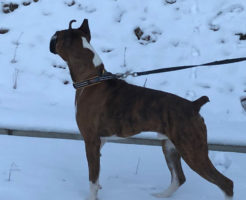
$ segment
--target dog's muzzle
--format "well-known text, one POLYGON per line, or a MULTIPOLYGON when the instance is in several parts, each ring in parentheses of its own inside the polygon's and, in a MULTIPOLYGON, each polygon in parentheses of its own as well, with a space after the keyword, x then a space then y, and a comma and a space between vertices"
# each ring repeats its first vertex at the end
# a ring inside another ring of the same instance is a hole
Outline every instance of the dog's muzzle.
POLYGON ((55 35, 57 34, 53 35, 50 41, 50 52, 56 54, 56 49, 57 35, 55 35))

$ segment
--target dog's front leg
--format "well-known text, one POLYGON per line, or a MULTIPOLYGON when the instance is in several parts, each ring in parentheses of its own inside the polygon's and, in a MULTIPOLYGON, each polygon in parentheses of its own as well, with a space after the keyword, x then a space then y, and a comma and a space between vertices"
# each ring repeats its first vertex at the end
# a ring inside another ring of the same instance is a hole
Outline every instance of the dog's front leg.
POLYGON ((100 188, 99 183, 100 162, 100 149, 101 143, 100 138, 99 138, 88 141, 85 141, 86 152, 88 164, 89 172, 90 190, 90 195, 89 200, 97 200, 97 196, 99 188, 100 188))

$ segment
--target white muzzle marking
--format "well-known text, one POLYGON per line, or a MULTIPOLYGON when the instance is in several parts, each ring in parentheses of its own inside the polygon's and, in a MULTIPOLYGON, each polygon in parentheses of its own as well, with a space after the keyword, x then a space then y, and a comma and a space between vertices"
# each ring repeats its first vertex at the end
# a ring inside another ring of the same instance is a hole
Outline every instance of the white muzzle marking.
POLYGON ((56 40, 57 39, 57 35, 56 34, 52 36, 51 40, 56 40))

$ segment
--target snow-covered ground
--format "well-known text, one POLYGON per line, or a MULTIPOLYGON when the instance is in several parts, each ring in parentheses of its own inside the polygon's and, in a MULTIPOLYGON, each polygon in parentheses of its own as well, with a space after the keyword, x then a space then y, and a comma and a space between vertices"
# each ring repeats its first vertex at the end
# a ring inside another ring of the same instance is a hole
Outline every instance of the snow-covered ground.
MULTIPOLYGON (((70 199, 75 200, 85 200, 89 193, 87 162, 85 156, 84 145, 82 141, 61 140, 53 139, 43 139, 19 137, 0 136, 0 156, 1 160, 0 169, 0 199, 5 200, 42 200, 53 199, 66 200, 70 199)), ((99 193, 99 199, 104 200, 135 200, 139 199, 144 200, 156 200, 151 194, 161 191, 169 185, 170 179, 170 175, 167 167, 160 147, 114 144, 106 144, 103 148, 102 152, 101 163, 102 167, 100 181, 103 188, 99 193)), ((227 176, 233 180, 235 185, 235 200, 245 200, 246 191, 246 176, 245 172, 246 164, 246 155, 235 153, 214 153, 213 151, 210 155, 215 166, 227 176)), ((184 172, 188 181, 169 199, 176 200, 209 200, 223 200, 223 193, 215 186, 209 183, 196 174, 183 162, 184 172)))
MULTIPOLYGON (((200 63, 223 59, 245 56, 246 44, 245 40, 239 40, 237 33, 246 34, 246 2, 242 0, 207 0, 179 0, 172 4, 168 4, 165 0, 150 1, 146 0, 135 0, 130 2, 122 0, 93 0, 81 1, 75 0, 73 5, 71 0, 57 1, 41 0, 35 3, 29 0, 25 1, 32 3, 28 6, 22 5, 23 0, 0 0, 0 6, 13 1, 21 5, 13 12, 6 14, 0 10, 0 29, 9 29, 8 33, 0 35, 0 127, 7 127, 77 132, 77 128, 74 118, 74 91, 68 70, 63 60, 49 52, 49 40, 56 30, 66 29, 70 20, 75 18, 78 22, 72 25, 79 27, 84 18, 88 18, 92 34, 92 44, 102 58, 107 70, 112 72, 139 71, 163 67, 200 63), (144 33, 139 41, 133 31, 139 26, 144 33), (67 80, 70 84, 64 84, 67 80)), ((217 67, 206 67, 163 74, 153 75, 137 78, 127 78, 128 82, 139 85, 143 85, 147 79, 146 87, 168 91, 192 100, 207 94, 212 102, 203 107, 202 113, 208 125, 208 140, 213 141, 240 143, 246 143, 246 114, 241 105, 240 99, 246 95, 246 83, 245 62, 217 67)))
MULTIPOLYGON (((63 60, 49 52, 49 41, 55 31, 68 28, 68 24, 71 19, 76 19, 75 27, 80 25, 84 18, 88 18, 92 34, 92 44, 102 59, 108 71, 114 72, 139 71, 171 66, 193 64, 244 56, 246 51, 246 40, 239 40, 238 33, 246 34, 246 0, 178 0, 169 5, 166 0, 135 0, 131 1, 119 0, 64 0, 60 1, 40 0, 35 3, 30 0, 0 0, 0 7, 8 8, 4 5, 11 2, 18 3, 20 7, 7 15, 0 10, 0 33, 9 30, 9 32, 0 35, 0 127, 71 132, 77 132, 74 114, 74 91, 67 67, 63 60), (144 33, 139 41, 133 31, 139 26, 144 33), (27 7, 22 2, 32 2, 27 7)), ((75 199, 83 199, 88 195, 87 166, 82 141, 73 141, 25 138, 0 136, 0 199, 8 200, 75 199)), ((203 107, 201 112, 208 126, 208 138, 210 142, 246 144, 246 114, 241 105, 240 99, 246 96, 246 62, 217 67, 207 67, 136 78, 127 78, 128 82, 149 87, 174 93, 191 100, 207 94, 211 101, 203 107)), ((150 200, 155 198, 150 195, 168 186, 171 179, 159 147, 107 144, 103 150, 101 182, 104 189, 99 194, 100 199, 135 199, 150 200)), ((246 164, 245 155, 229 153, 212 153, 211 157, 216 166, 235 182, 235 200, 245 200, 246 178, 245 172, 246 164)), ((222 193, 214 186, 208 183, 195 174, 184 164, 187 182, 171 199, 223 199, 222 193)))

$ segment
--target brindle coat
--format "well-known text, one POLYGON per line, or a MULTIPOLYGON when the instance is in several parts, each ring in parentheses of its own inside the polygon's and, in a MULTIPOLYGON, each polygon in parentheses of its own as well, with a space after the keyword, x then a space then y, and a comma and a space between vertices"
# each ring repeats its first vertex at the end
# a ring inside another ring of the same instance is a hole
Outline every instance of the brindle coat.
MULTIPOLYGON (((89 170, 89 179, 92 183, 90 200, 96 200, 99 187, 98 180, 100 168, 100 157, 101 139, 102 137, 115 135, 121 137, 128 137, 139 133, 143 131, 153 131, 168 136, 167 140, 162 140, 162 146, 165 157, 172 176, 172 181, 170 187, 163 193, 155 195, 158 197, 168 197, 181 185, 185 182, 185 178, 180 161, 181 156, 190 167, 201 176, 207 180, 217 185, 226 195, 226 199, 232 199, 233 193, 233 182, 215 169, 208 156, 207 133, 206 126, 203 119, 199 113, 200 107, 208 101, 208 97, 204 96, 193 102, 169 93, 137 86, 129 84, 122 80, 115 79, 106 81, 92 86, 76 90, 76 105, 77 109, 76 118, 78 126, 85 142, 86 152, 89 170)), ((56 32, 52 38, 50 44, 50 52, 60 55, 68 64, 73 82, 79 82, 103 74, 104 67, 102 63, 98 63, 98 67, 92 61, 95 53, 83 44, 82 37, 86 38, 89 44, 91 37, 88 22, 89 21, 85 20, 79 29, 72 29, 70 24, 69 29, 56 32)))

